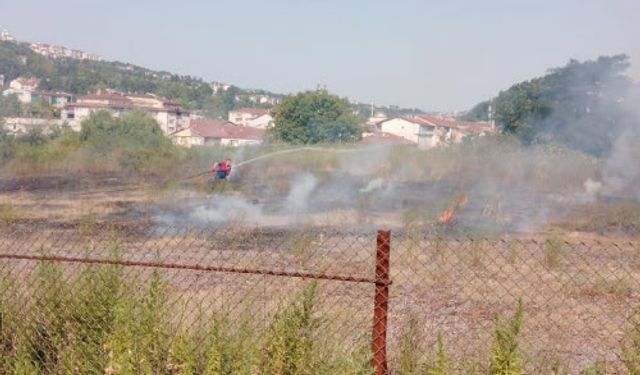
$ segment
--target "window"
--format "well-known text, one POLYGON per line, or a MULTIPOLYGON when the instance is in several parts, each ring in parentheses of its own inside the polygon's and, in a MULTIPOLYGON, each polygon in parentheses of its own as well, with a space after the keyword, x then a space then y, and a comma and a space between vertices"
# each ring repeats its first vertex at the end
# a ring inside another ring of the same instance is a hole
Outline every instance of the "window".
POLYGON ((75 117, 75 116, 74 112, 68 112, 66 118, 69 119, 74 119, 75 117))

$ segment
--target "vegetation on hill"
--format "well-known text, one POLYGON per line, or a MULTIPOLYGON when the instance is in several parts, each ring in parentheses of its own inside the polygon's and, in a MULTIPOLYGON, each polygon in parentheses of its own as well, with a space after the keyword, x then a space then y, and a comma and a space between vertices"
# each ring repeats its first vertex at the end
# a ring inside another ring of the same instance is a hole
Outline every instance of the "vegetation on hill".
POLYGON ((626 54, 607 57, 601 57, 594 61, 581 62, 573 60, 563 67, 552 69, 545 76, 516 84, 506 90, 499 93, 493 100, 480 103, 467 113, 466 120, 486 120, 488 116, 488 106, 493 103, 496 123, 506 132, 515 134, 526 143, 554 140, 576 149, 596 155, 606 154, 610 149, 614 141, 627 129, 638 126, 637 119, 632 116, 627 106, 628 99, 634 87, 632 82, 625 72, 629 64, 626 54))
MULTIPOLYGON (((5 74, 5 81, 9 82, 19 76, 34 76, 42 79, 41 88, 49 90, 62 90, 77 95, 82 95, 103 88, 109 88, 127 92, 146 93, 154 93, 175 100, 188 109, 201 110, 205 116, 212 118, 226 118, 229 111, 235 108, 246 107, 272 108, 273 104, 257 102, 251 98, 258 95, 265 95, 275 98, 281 99, 285 96, 264 90, 254 90, 242 89, 235 86, 214 93, 209 84, 201 79, 191 76, 179 75, 164 71, 156 71, 126 63, 111 61, 94 61, 67 59, 50 59, 32 52, 27 43, 0 42, 0 74, 5 74)), ((415 109, 407 109, 396 106, 378 107, 390 116, 415 112, 415 109)), ((365 118, 369 117, 371 109, 370 104, 350 103, 351 108, 365 118)))
POLYGON ((285 98, 282 103, 275 107, 273 111, 275 125, 272 130, 271 134, 277 140, 289 143, 312 144, 323 142, 350 142, 360 138, 362 131, 358 124, 358 118, 352 111, 347 100, 330 94, 324 90, 317 90, 304 92, 285 98))
POLYGON ((41 78, 40 88, 47 90, 61 90, 77 95, 82 95, 103 88, 109 88, 127 92, 144 93, 152 93, 175 100, 186 108, 203 110, 206 115, 216 118, 226 117, 228 111, 236 107, 249 106, 269 107, 269 103, 259 104, 254 103, 249 99, 249 95, 264 94, 279 96, 260 90, 243 90, 232 85, 228 90, 215 93, 207 82, 195 77, 174 74, 164 71, 156 71, 126 63, 110 61, 96 61, 65 59, 50 59, 32 52, 26 43, 0 42, 0 74, 5 74, 5 81, 8 82, 20 76, 31 76, 41 78))

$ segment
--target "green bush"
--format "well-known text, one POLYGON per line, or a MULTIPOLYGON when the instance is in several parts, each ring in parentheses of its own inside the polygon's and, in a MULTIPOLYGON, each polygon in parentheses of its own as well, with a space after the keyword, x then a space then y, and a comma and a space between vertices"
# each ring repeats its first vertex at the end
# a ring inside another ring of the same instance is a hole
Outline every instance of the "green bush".
MULTIPOLYGON (((5 268, 0 282, 0 374, 83 374, 87 373, 120 374, 343 374, 371 374, 369 351, 360 348, 352 351, 332 342, 319 328, 320 321, 315 313, 317 282, 311 282, 275 315, 267 329, 259 328, 263 324, 250 317, 229 316, 216 311, 202 312, 192 319, 178 322, 171 318, 183 314, 178 304, 169 303, 171 290, 158 269, 148 274, 112 265, 72 266, 41 262, 30 279, 19 281, 5 268)), ((111 258, 118 259, 117 242, 113 247, 111 258)))
POLYGON ((640 374, 640 309, 637 310, 630 320, 629 326, 625 333, 625 339, 623 343, 622 354, 621 358, 630 375, 636 375, 640 374))
POLYGON ((519 337, 522 325, 523 307, 522 301, 519 299, 517 310, 511 319, 505 322, 498 316, 495 317, 495 329, 493 341, 491 348, 491 355, 489 369, 489 375, 518 375, 522 373, 521 364, 521 351, 519 341, 519 337))

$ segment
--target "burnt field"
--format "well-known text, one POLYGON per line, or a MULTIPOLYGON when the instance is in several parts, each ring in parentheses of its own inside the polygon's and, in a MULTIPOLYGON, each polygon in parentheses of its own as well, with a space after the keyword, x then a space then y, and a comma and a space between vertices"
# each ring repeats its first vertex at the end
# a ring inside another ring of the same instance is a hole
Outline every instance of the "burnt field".
MULTIPOLYGON (((611 240, 597 236, 569 234, 563 239, 554 234, 504 235, 489 237, 451 235, 439 236, 416 230, 392 232, 388 340, 390 360, 395 365, 400 359, 403 343, 409 335, 421 352, 428 353, 440 333, 451 362, 460 368, 485 365, 492 339, 495 315, 510 316, 521 299, 524 307, 524 321, 521 337, 527 368, 536 373, 548 371, 552 360, 575 373, 600 360, 612 369, 620 367, 619 358, 626 330, 640 294, 640 243, 633 240, 611 240)), ((167 286, 167 302, 175 327, 196 325, 198 311, 224 313, 238 319, 250 314, 259 326, 267 327, 279 309, 308 282, 306 278, 282 276, 286 274, 317 274, 329 277, 373 278, 375 250, 375 232, 367 229, 348 230, 332 227, 278 228, 234 226, 187 229, 150 224, 122 225, 83 222, 64 225, 18 222, 2 227, 1 253, 56 257, 65 279, 72 285, 78 282, 75 275, 86 266, 65 259, 112 259, 117 248, 117 258, 131 263, 125 269, 125 277, 140 286, 149 281, 153 267, 136 267, 136 262, 156 264, 167 286), (222 271, 189 270, 190 266, 213 267, 222 271)), ((320 281, 315 310, 326 338, 343 351, 355 350, 362 338, 370 335, 373 291, 372 284, 328 279, 320 281)), ((36 275, 38 263, 31 260, 2 260, 3 269, 16 279, 27 280, 36 275)), ((32 284, 26 283, 20 297, 30 299, 32 284)))
MULTIPOLYGON (((554 364, 574 374, 597 364, 620 372, 622 352, 640 292, 640 211, 633 186, 608 190, 600 164, 588 158, 560 156, 556 159, 517 151, 507 163, 498 155, 489 154, 480 159, 452 149, 427 153, 404 149, 358 150, 349 153, 265 159, 236 169, 228 181, 212 183, 206 174, 170 181, 159 177, 142 180, 115 175, 51 175, 0 179, 0 253, 18 255, 18 259, 2 259, 6 279, 26 281, 38 276, 43 255, 62 270, 61 276, 73 291, 85 268, 98 270, 105 265, 83 263, 82 259, 125 261, 123 278, 142 289, 158 269, 165 285, 169 335, 201 325, 202 314, 224 314, 232 327, 240 327, 247 318, 256 324, 254 343, 261 343, 273 320, 316 275, 321 275, 314 308, 323 341, 336 351, 356 351, 370 338, 374 287, 369 281, 374 277, 377 228, 392 230, 388 337, 389 359, 393 369, 404 363, 409 342, 418 362, 431 356, 439 333, 451 365, 460 371, 483 373, 486 369, 495 331, 495 316, 510 317, 522 300, 524 321, 519 335, 523 365, 530 373, 550 373, 554 364)), ((36 282, 18 282, 24 287, 15 297, 27 304, 37 296, 36 282)))

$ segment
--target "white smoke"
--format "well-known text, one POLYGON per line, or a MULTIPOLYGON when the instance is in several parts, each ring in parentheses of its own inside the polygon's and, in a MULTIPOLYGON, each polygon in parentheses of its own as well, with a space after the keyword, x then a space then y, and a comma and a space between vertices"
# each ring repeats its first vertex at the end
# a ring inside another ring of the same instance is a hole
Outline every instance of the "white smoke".
POLYGON ((290 213, 301 213, 308 209, 309 201, 309 197, 318 184, 318 179, 312 174, 307 172, 295 176, 292 181, 290 190, 285 200, 285 209, 290 213))
POLYGON ((258 204, 254 204, 244 199, 226 194, 220 194, 207 199, 204 203, 198 202, 196 203, 186 204, 178 209, 165 212, 157 216, 158 221, 165 225, 172 226, 192 226, 205 227, 226 225, 233 221, 237 222, 241 222, 248 225, 257 225, 263 221, 263 207, 258 204))
POLYGON ((372 180, 366 185, 366 186, 360 189, 360 193, 368 193, 381 189, 384 185, 384 180, 381 178, 376 178, 372 180))

